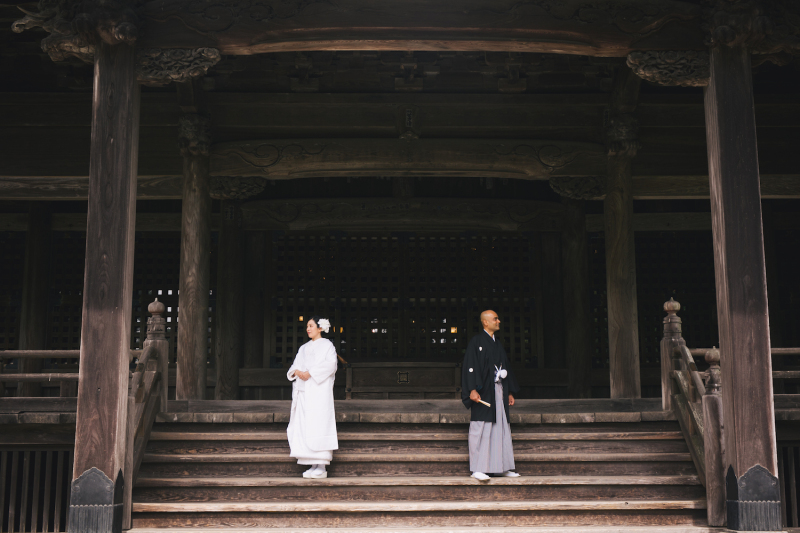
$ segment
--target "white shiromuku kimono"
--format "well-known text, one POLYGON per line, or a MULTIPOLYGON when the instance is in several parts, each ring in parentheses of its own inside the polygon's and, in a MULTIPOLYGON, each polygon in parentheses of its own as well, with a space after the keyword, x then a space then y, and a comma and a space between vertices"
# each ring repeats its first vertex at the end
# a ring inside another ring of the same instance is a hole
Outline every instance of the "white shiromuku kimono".
POLYGON ((298 459, 298 464, 311 465, 319 464, 328 465, 332 458, 332 451, 338 449, 338 443, 334 409, 333 391, 334 379, 337 368, 337 359, 335 347, 329 340, 322 338, 315 341, 310 341, 301 346, 287 375, 288 379, 293 382, 292 402, 290 420, 287 430, 288 440, 291 449, 290 456, 298 459), (297 370, 310 372, 311 377, 305 382, 294 375, 297 370))

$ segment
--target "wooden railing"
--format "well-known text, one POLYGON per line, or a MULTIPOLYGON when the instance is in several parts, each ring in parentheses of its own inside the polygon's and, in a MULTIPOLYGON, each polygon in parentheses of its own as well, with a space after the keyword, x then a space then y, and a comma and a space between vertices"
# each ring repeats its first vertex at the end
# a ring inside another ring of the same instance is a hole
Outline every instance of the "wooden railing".
POLYGON ((157 299, 147 307, 151 315, 147 322, 147 337, 141 352, 136 352, 139 357, 135 370, 130 374, 128 395, 126 449, 123 506, 123 529, 131 529, 132 488, 136 480, 153 424, 158 413, 166 411, 167 407, 168 382, 169 344, 165 337, 166 321, 164 317, 165 306, 157 299))
MULTIPOLYGON (((682 335, 682 321, 677 315, 681 305, 671 299, 663 305, 667 315, 664 319, 664 336, 661 343, 662 379, 662 407, 675 413, 688 444, 701 481, 706 488, 708 521, 708 526, 723 526, 725 522, 725 488, 723 422, 722 394, 720 362, 720 352, 716 347, 688 349, 682 335), (707 371, 699 371, 694 358, 702 356, 708 365, 707 371)), ((771 348, 771 356, 800 355, 800 348, 771 348)), ((773 379, 800 379, 800 371, 773 371, 773 379)))
MULTIPOLYGON (((123 496, 125 529, 131 529, 131 503, 132 491, 155 418, 167 408, 169 344, 165 337, 166 321, 164 317, 165 305, 157 300, 147 306, 151 316, 147 321, 147 337, 142 350, 130 350, 130 362, 136 364, 129 375, 128 388, 124 490, 123 496)), ((63 383, 75 385, 80 376, 77 368, 70 372, 13 373, 0 373, 0 384, 6 382, 58 382, 62 384, 61 396, 65 396, 63 383)), ((80 350, 0 350, 0 360, 17 359, 80 359, 80 350)), ((54 503, 57 507, 52 510, 46 501, 39 521, 45 521, 56 512, 61 501, 59 496, 54 503)), ((0 466, 0 493, 6 484, 4 462, 0 466)), ((16 480, 16 474, 12 472, 11 479, 16 480)), ((23 492, 28 489, 23 485, 23 492)), ((59 524, 57 517, 54 524, 59 524)))

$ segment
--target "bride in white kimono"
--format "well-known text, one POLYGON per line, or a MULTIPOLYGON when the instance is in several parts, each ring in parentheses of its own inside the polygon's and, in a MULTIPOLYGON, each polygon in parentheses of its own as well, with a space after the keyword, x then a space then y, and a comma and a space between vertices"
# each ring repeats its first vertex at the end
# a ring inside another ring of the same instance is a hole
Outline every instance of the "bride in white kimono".
POLYGON ((332 451, 338 449, 338 442, 334 410, 333 389, 335 373, 337 369, 337 357, 334 345, 327 339, 321 338, 321 333, 329 331, 330 325, 329 320, 314 316, 307 324, 306 332, 311 340, 301 346, 287 375, 288 379, 293 382, 292 402, 290 420, 287 430, 288 440, 291 449, 290 456, 298 459, 298 464, 313 466, 302 474, 304 478, 327 478, 326 466, 332 459, 332 451))

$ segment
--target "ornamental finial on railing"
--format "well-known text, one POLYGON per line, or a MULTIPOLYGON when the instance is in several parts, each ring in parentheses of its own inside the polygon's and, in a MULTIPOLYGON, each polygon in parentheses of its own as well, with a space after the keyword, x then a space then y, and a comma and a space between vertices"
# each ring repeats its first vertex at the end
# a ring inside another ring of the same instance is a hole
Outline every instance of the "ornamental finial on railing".
POLYGON ((162 316, 166 310, 165 305, 156 298, 155 301, 148 305, 148 311, 152 316, 147 319, 147 340, 165 340, 166 324, 166 319, 162 316))
POLYGON ((721 390, 721 372, 719 362, 720 364, 720 352, 716 347, 712 347, 712 349, 707 351, 705 355, 705 361, 710 365, 707 373, 706 390, 707 394, 720 394, 721 390))
POLYGON ((671 298, 670 300, 664 303, 663 308, 667 312, 667 316, 663 320, 665 337, 668 334, 682 333, 682 322, 681 318, 677 316, 677 312, 680 311, 681 307, 680 303, 671 298))

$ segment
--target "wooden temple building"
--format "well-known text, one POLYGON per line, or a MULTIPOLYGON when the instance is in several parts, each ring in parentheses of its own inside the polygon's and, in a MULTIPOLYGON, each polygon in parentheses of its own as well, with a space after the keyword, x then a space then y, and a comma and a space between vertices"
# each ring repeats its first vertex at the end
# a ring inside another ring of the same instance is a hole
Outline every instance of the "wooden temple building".
POLYGON ((800 256, 800 2, 789 0, 43 0, 0 5, 0 532, 309 531, 534 531, 594 527, 599 531, 777 531, 800 526, 800 283, 796 272, 800 256), (499 312, 500 334, 523 392, 510 413, 519 478, 493 478, 484 485, 468 476, 467 413, 460 401, 460 360, 485 308, 499 312), (302 479, 285 442, 291 395, 285 372, 305 338, 305 320, 328 316, 341 363, 334 386, 340 444, 326 480, 302 479))

